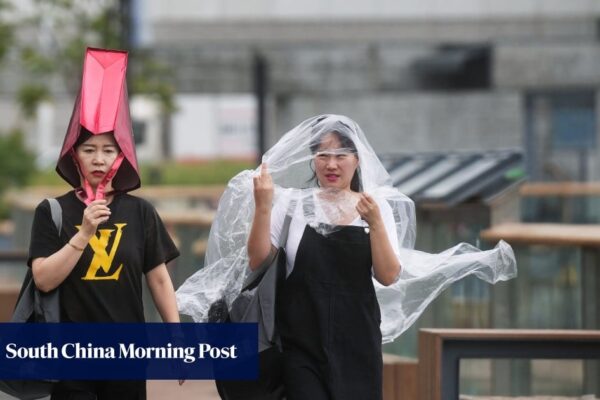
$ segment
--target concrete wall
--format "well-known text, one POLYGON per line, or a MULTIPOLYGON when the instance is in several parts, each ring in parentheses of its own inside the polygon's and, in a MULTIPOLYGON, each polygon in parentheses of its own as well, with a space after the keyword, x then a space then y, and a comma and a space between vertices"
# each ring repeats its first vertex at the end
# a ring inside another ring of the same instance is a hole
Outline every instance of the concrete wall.
POLYGON ((494 81, 497 87, 520 88, 557 88, 590 86, 595 87, 600 86, 600 48, 597 41, 569 42, 547 43, 542 42, 507 45, 500 44, 496 47, 495 56, 494 81))
POLYGON ((528 16, 579 15, 600 12, 600 4, 592 0, 509 0, 500 2, 493 0, 406 0, 402 1, 392 0, 380 0, 369 2, 357 0, 332 0, 328 1, 310 0, 299 2, 291 0, 254 0, 250 1, 236 0, 179 0, 167 2, 159 0, 149 0, 144 2, 138 1, 145 15, 152 20, 161 19, 225 20, 246 19, 293 19, 304 18, 327 19, 340 19, 374 17, 379 18, 425 18, 429 17, 446 18, 460 17, 481 18, 500 15, 509 16, 528 16))
POLYGON ((169 43, 176 45, 220 43, 221 44, 234 43, 259 45, 266 44, 367 43, 387 42, 400 44, 415 43, 434 43, 446 41, 466 41, 520 42, 540 40, 556 41, 561 40, 595 40, 598 32, 594 18, 597 13, 583 16, 556 17, 546 18, 540 16, 515 18, 501 17, 474 19, 436 19, 432 18, 414 19, 397 19, 390 16, 384 20, 366 17, 354 20, 305 20, 301 19, 288 21, 263 19, 239 20, 222 20, 160 19, 151 23, 153 35, 152 41, 147 45, 159 45, 169 43))
POLYGON ((400 153, 420 151, 443 151, 482 150, 496 148, 518 148, 522 146, 521 131, 523 126, 520 96, 516 93, 473 92, 458 94, 411 93, 401 94, 369 94, 361 96, 329 97, 298 96, 278 108, 275 126, 276 132, 285 132, 306 118, 322 113, 333 113, 349 115, 359 124, 369 139, 375 150, 381 153, 400 153))
POLYGON ((210 22, 160 20, 154 26, 160 33, 153 43, 156 53, 163 61, 173 66, 177 86, 184 91, 252 91, 251 71, 253 54, 257 51, 266 57, 270 66, 273 91, 327 92, 345 90, 407 90, 416 89, 411 67, 415 60, 434 53, 440 44, 489 44, 493 49, 493 80, 496 87, 522 88, 547 86, 596 85, 600 83, 600 54, 596 19, 591 16, 556 19, 505 19, 465 21, 388 21, 380 22, 369 20, 330 23, 313 21, 273 22, 268 21, 210 22))
MULTIPOLYGON (((388 19, 368 15, 361 19, 338 18, 330 22, 316 18, 253 17, 233 19, 226 16, 205 18, 167 16, 153 20, 157 54, 176 71, 174 80, 180 90, 191 93, 241 91, 253 91, 252 71, 254 54, 259 53, 266 59, 269 69, 269 139, 271 144, 288 130, 307 117, 326 112, 347 114, 361 125, 377 150, 383 152, 473 150, 509 147, 525 148, 527 112, 524 103, 530 93, 544 91, 585 90, 600 93, 600 52, 596 14, 600 15, 591 3, 575 12, 578 6, 560 15, 558 3, 546 2, 557 13, 537 14, 523 12, 517 17, 509 12, 475 17, 467 15, 437 19, 428 14, 423 18, 398 18, 393 12, 388 19), (491 86, 479 91, 430 91, 419 86, 416 61, 435 54, 440 44, 474 44, 490 44, 492 51, 491 86)), ((558 150, 551 152, 539 152, 538 157, 557 167, 564 178, 578 178, 581 163, 580 156, 572 151, 558 150)), ((590 179, 600 179, 600 145, 590 148, 584 162, 590 179)), ((526 150, 537 151, 535 144, 526 150)))

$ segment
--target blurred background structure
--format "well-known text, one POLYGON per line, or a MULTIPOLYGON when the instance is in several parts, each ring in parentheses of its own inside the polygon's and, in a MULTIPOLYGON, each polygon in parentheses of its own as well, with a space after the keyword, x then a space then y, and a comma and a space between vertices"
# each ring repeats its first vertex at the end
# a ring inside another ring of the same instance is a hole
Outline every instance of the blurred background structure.
MULTIPOLYGON (((301 120, 320 113, 346 114, 358 122, 387 166, 396 187, 416 200, 418 212, 418 248, 436 252, 462 240, 485 248, 503 237, 514 245, 519 265, 518 279, 491 287, 471 278, 455 284, 432 305, 414 327, 395 342, 385 346, 385 351, 410 358, 395 359, 398 365, 413 367, 419 354, 418 340, 420 328, 600 329, 600 126, 600 2, 593 0, 418 0, 393 1, 185 0, 1 0, 0 11, 0 194, 6 194, 0 212, 1 275, 6 287, 13 288, 23 272, 22 252, 27 246, 33 207, 44 197, 56 196, 66 189, 52 171, 70 117, 85 45, 130 50, 129 88, 138 156, 143 165, 143 188, 138 193, 155 203, 179 243, 183 256, 170 267, 176 286, 201 265, 211 218, 224 184, 239 170, 255 166, 261 154, 301 120)), ((461 362, 460 393, 469 396, 510 395, 600 396, 600 369, 597 361, 502 360, 476 359, 461 362)), ((389 398, 403 398, 398 384, 387 387, 389 398)), ((148 307, 149 319, 157 318, 148 307)))

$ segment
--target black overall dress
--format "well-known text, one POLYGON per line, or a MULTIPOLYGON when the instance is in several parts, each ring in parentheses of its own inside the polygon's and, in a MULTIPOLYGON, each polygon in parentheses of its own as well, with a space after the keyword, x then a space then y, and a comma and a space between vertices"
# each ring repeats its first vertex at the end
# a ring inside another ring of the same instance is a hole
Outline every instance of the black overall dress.
POLYGON ((333 233, 323 236, 307 225, 300 242, 292 272, 282 284, 278 299, 277 327, 281 336, 284 356, 284 380, 288 400, 382 400, 382 368, 380 312, 372 281, 372 263, 369 236, 363 227, 353 226, 339 226, 333 233))

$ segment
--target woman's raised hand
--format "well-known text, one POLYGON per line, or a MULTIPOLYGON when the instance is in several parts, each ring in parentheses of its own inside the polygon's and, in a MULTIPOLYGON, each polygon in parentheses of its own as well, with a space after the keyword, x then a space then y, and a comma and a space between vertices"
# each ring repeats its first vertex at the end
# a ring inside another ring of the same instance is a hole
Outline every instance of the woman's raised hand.
POLYGON ((382 224, 383 222, 379 208, 378 204, 371 196, 364 192, 360 194, 359 200, 356 206, 356 210, 357 210, 362 219, 366 221, 370 227, 374 227, 375 225, 382 224))
POLYGON ((259 175, 254 176, 253 180, 254 186, 254 194, 255 204, 257 209, 262 208, 271 209, 274 191, 273 184, 271 176, 268 171, 266 163, 262 163, 261 166, 259 175))
POLYGON ((84 211, 83 216, 81 227, 81 233, 90 238, 96 234, 97 227, 102 223, 107 221, 110 216, 111 212, 107 205, 107 201, 105 198, 100 200, 96 200, 90 203, 84 211))

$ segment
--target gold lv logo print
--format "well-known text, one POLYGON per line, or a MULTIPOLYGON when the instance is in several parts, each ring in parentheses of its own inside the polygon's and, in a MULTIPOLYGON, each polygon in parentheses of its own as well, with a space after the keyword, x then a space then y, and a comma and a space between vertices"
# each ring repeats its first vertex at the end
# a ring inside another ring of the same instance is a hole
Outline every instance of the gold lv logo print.
POLYGON ((94 252, 94 256, 88 269, 86 274, 81 280, 118 280, 123 264, 120 265, 115 272, 110 275, 108 275, 111 269, 115 254, 119 246, 122 234, 122 228, 128 224, 122 223, 120 224, 115 224, 116 230, 116 234, 109 254, 107 251, 108 243, 115 229, 102 229, 98 230, 99 234, 92 237, 89 243, 94 252), (100 268, 105 275, 97 276, 100 268))

